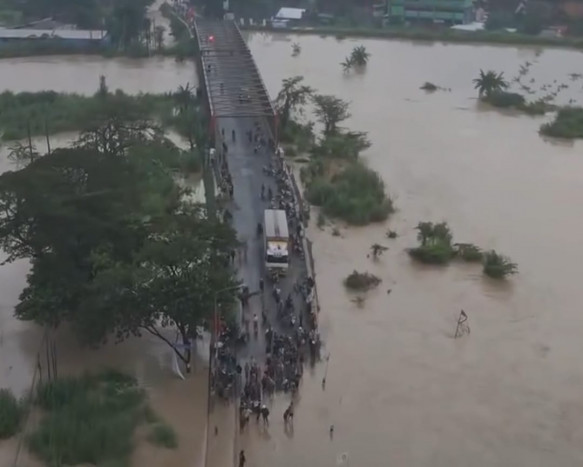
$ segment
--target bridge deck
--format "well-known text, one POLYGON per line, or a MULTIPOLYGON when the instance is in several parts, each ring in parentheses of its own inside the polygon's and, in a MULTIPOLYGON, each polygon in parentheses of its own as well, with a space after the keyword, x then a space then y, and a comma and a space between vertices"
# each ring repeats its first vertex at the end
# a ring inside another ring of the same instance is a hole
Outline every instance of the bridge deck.
POLYGON ((203 73, 209 104, 211 116, 215 118, 226 117, 264 117, 273 119, 276 113, 252 56, 236 24, 231 21, 217 21, 202 19, 196 19, 195 24, 195 31, 200 50, 203 73))

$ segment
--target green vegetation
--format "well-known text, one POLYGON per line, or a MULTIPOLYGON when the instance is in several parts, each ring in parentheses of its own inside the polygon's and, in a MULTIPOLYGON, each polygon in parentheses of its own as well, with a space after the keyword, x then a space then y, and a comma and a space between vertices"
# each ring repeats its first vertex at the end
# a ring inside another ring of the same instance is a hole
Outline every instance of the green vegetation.
POLYGON ((409 255, 413 258, 423 263, 432 264, 447 264, 455 255, 454 249, 452 245, 452 235, 448 225, 444 222, 436 224, 429 222, 420 222, 416 228, 418 232, 417 237, 420 243, 420 246, 408 250, 409 255))
POLYGON ((150 434, 148 437, 149 441, 153 444, 164 447, 169 449, 173 449, 178 446, 178 442, 176 433, 172 427, 163 423, 159 423, 154 425, 150 434))
POLYGON ((111 370, 95 375, 87 375, 75 378, 63 378, 41 384, 37 389, 35 403, 47 413, 27 439, 31 451, 49 465, 59 466, 63 465, 92 464, 102 465, 108 462, 118 462, 125 465, 133 449, 133 435, 137 426, 144 421, 145 393, 137 385, 135 379, 111 370))
POLYGON ((361 45, 353 48, 350 56, 346 57, 344 61, 341 64, 345 73, 349 71, 354 67, 362 69, 367 65, 370 55, 367 51, 365 47, 361 45))
POLYGON ((21 426, 24 410, 22 405, 16 398, 12 392, 7 389, 0 389, 0 440, 12 437, 14 435, 18 432, 21 426))
POLYGON ((383 181, 377 173, 367 167, 359 159, 360 152, 370 146, 366 133, 340 130, 339 124, 350 117, 349 104, 335 96, 315 94, 312 88, 303 84, 303 77, 297 76, 284 80, 276 101, 280 116, 280 129, 283 143, 287 143, 286 153, 310 152, 311 158, 309 162, 301 171, 301 176, 306 188, 305 195, 308 201, 314 205, 321 207, 320 215, 339 218, 357 226, 385 220, 393 210, 392 202, 386 195, 383 181), (301 123, 296 120, 304 114, 304 108, 311 97, 314 107, 314 114, 323 127, 323 135, 317 143, 313 130, 314 126, 311 122, 301 123))
POLYGON ((354 291, 358 291, 360 292, 367 291, 378 286, 381 282, 381 279, 374 275, 367 272, 363 273, 360 273, 355 270, 348 276, 344 279, 344 283, 345 287, 354 291))
POLYGON ((550 123, 542 125, 540 132, 545 135, 552 137, 573 139, 578 138, 583 138, 583 107, 566 107, 559 110, 554 120, 550 123))
MULTIPOLYGON (((59 93, 52 91, 13 93, 8 90, 0 94, 0 125, 1 139, 5 141, 22 139, 31 136, 79 130, 92 124, 97 117, 109 103, 102 100, 98 92, 93 96, 59 93)), ((117 90, 115 94, 116 105, 129 108, 147 118, 155 118, 162 122, 170 122, 174 105, 172 95, 163 95, 143 94, 132 96, 117 90)))
POLYGON ((482 261, 484 274, 494 278, 502 278, 517 272, 517 266, 506 257, 498 254, 493 250, 485 253, 476 245, 469 243, 453 243, 453 236, 447 223, 419 222, 416 228, 419 246, 408 250, 409 256, 418 261, 427 264, 445 265, 456 258, 466 262, 478 263, 482 261))
POLYGON ((464 261, 469 262, 481 262, 483 259, 483 253, 481 249, 474 244, 466 243, 457 243, 454 245, 456 256, 464 261))
POLYGON ((481 68, 480 70, 479 77, 473 80, 475 89, 477 89, 480 97, 489 97, 492 93, 499 92, 508 87, 508 83, 504 79, 503 73, 497 73, 491 70, 484 72, 481 68))
MULTIPOLYGON (((109 93, 103 80, 95 100, 101 100, 93 117, 80 128, 80 136, 72 148, 53 150, 48 154, 26 160, 23 168, 0 175, 0 207, 5 214, 0 220, 0 245, 10 261, 26 259, 32 263, 27 285, 14 312, 18 318, 56 327, 66 321, 84 344, 99 344, 112 335, 119 339, 146 332, 157 337, 169 345, 189 369, 191 355, 188 343, 195 338, 197 328, 210 320, 215 304, 213 291, 231 287, 237 283, 227 257, 237 241, 230 225, 218 222, 214 217, 212 191, 208 190, 208 209, 190 203, 175 181, 175 172, 198 158, 206 147, 202 117, 189 90, 185 87, 175 94, 170 109, 174 125, 188 118, 185 130, 192 142, 190 151, 183 153, 166 139, 157 121, 145 114, 141 103, 122 95, 109 93), (160 327, 175 328, 181 338, 180 347, 166 338, 160 327)), ((236 297, 234 291, 220 295, 217 305, 227 316, 236 297)))
POLYGON ((483 269, 484 274, 495 279, 502 279, 509 275, 517 273, 517 265, 511 261, 508 257, 500 254, 493 250, 492 250, 484 254, 483 269))
POLYGON ((509 86, 502 73, 497 73, 491 70, 485 72, 481 69, 479 77, 473 80, 475 87, 478 91, 480 100, 487 103, 493 107, 505 109, 515 109, 531 115, 544 115, 546 112, 555 108, 544 99, 539 99, 533 102, 527 102, 524 96, 518 93, 505 91, 509 86))
POLYGON ((364 225, 385 220, 394 210, 391 200, 386 197, 384 183, 379 175, 374 170, 367 168, 361 161, 356 161, 347 165, 338 173, 330 177, 323 172, 312 178, 307 185, 306 197, 309 202, 322 208, 323 212, 328 216, 342 219, 351 224, 358 225, 364 225))

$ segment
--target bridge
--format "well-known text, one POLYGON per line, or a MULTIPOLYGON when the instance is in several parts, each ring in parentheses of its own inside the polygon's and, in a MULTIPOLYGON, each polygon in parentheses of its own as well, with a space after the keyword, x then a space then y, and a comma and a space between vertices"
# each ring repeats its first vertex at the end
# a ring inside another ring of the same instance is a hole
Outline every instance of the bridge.
POLYGON ((211 138, 218 142, 219 120, 230 119, 260 121, 266 124, 273 140, 277 142, 277 114, 249 49, 239 29, 234 21, 226 21, 196 18, 193 26, 198 52, 197 57, 197 67, 200 83, 209 117, 211 138))

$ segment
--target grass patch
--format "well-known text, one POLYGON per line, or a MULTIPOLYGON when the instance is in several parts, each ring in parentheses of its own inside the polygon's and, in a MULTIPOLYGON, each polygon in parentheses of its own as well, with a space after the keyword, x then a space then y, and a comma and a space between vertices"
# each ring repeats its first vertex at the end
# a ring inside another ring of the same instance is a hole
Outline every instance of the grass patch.
POLYGON ((345 287, 354 291, 367 291, 378 286, 381 282, 381 279, 374 275, 367 272, 361 273, 355 270, 348 276, 344 279, 344 283, 345 287))
POLYGON ((516 274, 518 271, 516 263, 514 263, 507 257, 498 253, 494 250, 484 253, 483 270, 484 274, 495 279, 504 279, 509 275, 516 274))
POLYGON ((148 437, 148 439, 152 444, 170 449, 174 449, 178 446, 178 442, 176 433, 172 427, 163 423, 158 423, 154 425, 148 437))
POLYGON ((24 410, 22 405, 10 390, 6 389, 0 389, 0 440, 9 438, 15 435, 20 429, 24 413, 24 410))
MULTIPOLYGON (((51 91, 14 93, 7 91, 0 94, 0 127, 1 139, 5 141, 22 139, 27 137, 29 129, 32 136, 45 134, 46 130, 50 134, 70 131, 79 131, 92 123, 103 107, 103 99, 98 96, 83 96, 75 94, 58 93, 51 91)), ((118 90, 114 95, 120 106, 133 109, 146 118, 156 118, 163 122, 170 121, 174 106, 173 99, 170 94, 141 94, 132 97, 118 90)))
POLYGON ((133 449, 133 436, 135 428, 146 418, 145 401, 145 392, 139 388, 135 379, 115 371, 108 371, 95 375, 87 375, 76 378, 64 378, 40 385, 36 393, 35 402, 47 412, 36 429, 32 432, 27 441, 30 450, 50 466, 86 464, 111 465, 126 465, 133 449))
POLYGON ((374 222, 384 221, 394 210, 392 200, 387 197, 383 180, 376 172, 368 168, 362 162, 356 161, 351 163, 335 175, 328 177, 324 169, 325 164, 319 165, 320 169, 312 170, 307 183, 306 197, 309 202, 321 208, 324 214, 330 217, 339 218, 353 225, 364 225, 374 222))
POLYGON ((583 107, 566 107, 559 110, 554 120, 550 123, 542 125, 540 131, 544 135, 552 137, 572 139, 583 138, 583 107))

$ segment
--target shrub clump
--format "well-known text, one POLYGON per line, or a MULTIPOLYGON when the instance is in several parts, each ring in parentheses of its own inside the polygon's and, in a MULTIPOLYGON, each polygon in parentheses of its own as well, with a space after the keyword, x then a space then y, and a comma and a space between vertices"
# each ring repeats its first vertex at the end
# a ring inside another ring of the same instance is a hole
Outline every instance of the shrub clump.
POLYGON ((520 108, 525 105, 526 101, 524 97, 520 94, 498 90, 499 91, 494 91, 487 95, 483 97, 484 101, 495 107, 502 108, 520 108))
POLYGON ((342 219, 352 225, 364 225, 385 220, 394 210, 392 200, 387 197, 383 180, 377 173, 357 161, 349 165, 339 173, 329 179, 322 174, 317 175, 310 180, 305 194, 308 201, 314 205, 320 206, 325 215, 342 219))
POLYGON ((367 272, 363 273, 359 273, 355 269, 351 274, 344 279, 344 285, 349 289, 356 291, 366 291, 376 287, 381 283, 381 279, 374 275, 367 272))
POLYGON ((114 371, 109 371, 96 375, 87 375, 77 378, 64 378, 42 384, 37 389, 35 402, 48 412, 28 439, 29 449, 49 465, 99 464, 110 462, 125 462, 129 457, 133 449, 133 433, 138 424, 144 420, 145 393, 137 386, 135 379, 114 371))
POLYGON ((0 389, 0 440, 10 438, 18 432, 20 428, 24 413, 24 410, 22 405, 10 390, 6 389, 0 389))
POLYGON ((493 250, 485 253, 483 263, 483 272, 488 276, 495 279, 502 279, 509 275, 516 274, 518 271, 516 263, 514 263, 507 257, 498 253, 493 250))
POLYGON ((469 262, 481 262, 483 259, 483 253, 481 249, 477 246, 473 244, 467 243, 457 243, 454 245, 455 249, 455 255, 464 261, 469 262))
POLYGON ((433 92, 438 90, 438 86, 430 82, 426 82, 419 88, 428 92, 433 92))
POLYGON ((539 131, 544 135, 552 137, 574 139, 579 138, 583 138, 583 107, 566 107, 559 110, 555 118, 552 122, 542 125, 539 131))
POLYGON ((444 222, 435 224, 431 222, 420 222, 415 229, 418 231, 417 237, 420 243, 420 246, 408 250, 409 255, 416 260, 428 264, 447 264, 455 255, 455 251, 452 245, 452 235, 448 225, 444 222))
POLYGON ((153 426, 152 430, 148 437, 148 439, 152 444, 164 447, 170 449, 175 449, 178 445, 177 437, 176 433, 172 427, 166 424, 162 423, 158 423, 153 426))

